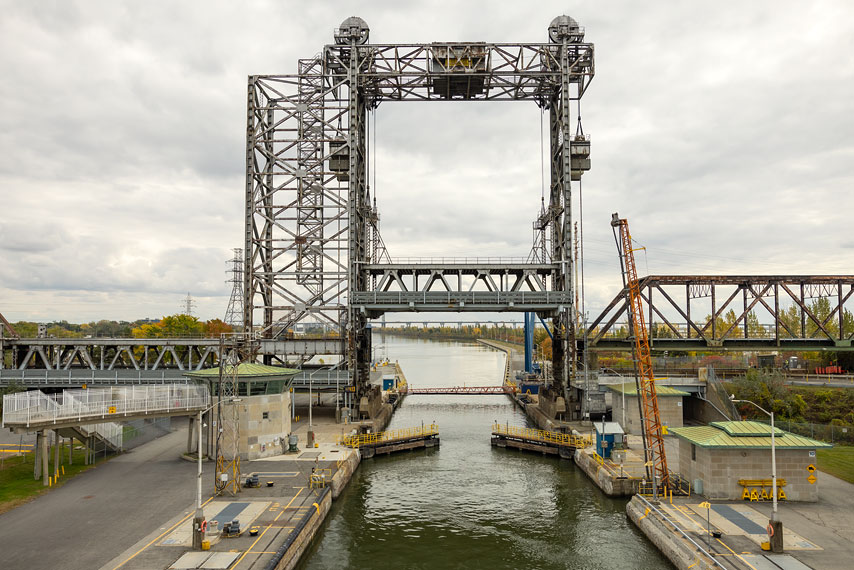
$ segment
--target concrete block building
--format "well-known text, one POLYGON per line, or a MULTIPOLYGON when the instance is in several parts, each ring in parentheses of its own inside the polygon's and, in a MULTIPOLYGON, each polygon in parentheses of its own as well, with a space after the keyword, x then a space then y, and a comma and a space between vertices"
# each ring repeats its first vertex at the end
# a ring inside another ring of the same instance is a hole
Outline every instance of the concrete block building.
MULTIPOLYGON (((223 404, 224 410, 231 406, 238 406, 239 430, 239 452, 242 459, 253 460, 283 453, 285 442, 291 430, 291 400, 290 385, 293 378, 300 370, 265 365, 257 363, 243 363, 238 366, 237 375, 239 401, 232 404, 223 404)), ((184 374, 197 381, 206 383, 215 398, 218 392, 219 368, 212 368, 184 374)), ((215 436, 210 426, 206 438, 211 442, 215 441, 215 436)), ((207 425, 212 426, 213 421, 207 421, 207 425)))
MULTIPOLYGON (((771 497, 771 428, 767 424, 750 421, 722 421, 703 426, 693 426, 670 429, 669 433, 679 438, 679 473, 691 481, 696 492, 712 499, 749 500, 755 491, 755 499, 768 501, 771 497)), ((776 461, 779 497, 791 501, 816 501, 818 497, 818 479, 820 475, 816 469, 816 449, 832 447, 830 444, 793 434, 775 427, 776 461)))
MULTIPOLYGON (((621 384, 609 385, 608 388, 611 392, 612 414, 612 420, 619 423, 626 434, 640 435, 642 431, 638 403, 638 393, 634 382, 621 384)), ((660 419, 662 424, 668 428, 684 426, 683 415, 683 398, 689 396, 688 392, 667 386, 657 385, 656 389, 660 419)))

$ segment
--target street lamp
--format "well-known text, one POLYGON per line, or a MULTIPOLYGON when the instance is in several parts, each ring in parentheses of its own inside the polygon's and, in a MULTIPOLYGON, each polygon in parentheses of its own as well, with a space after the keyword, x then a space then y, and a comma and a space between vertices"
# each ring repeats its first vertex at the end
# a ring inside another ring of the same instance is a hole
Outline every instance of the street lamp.
MULTIPOLYGON (((202 419, 203 414, 217 406, 220 402, 209 405, 198 412, 198 417, 197 422, 198 426, 197 457, 198 468, 197 481, 197 486, 196 509, 194 517, 193 530, 193 544, 194 548, 201 548, 201 543, 204 538, 205 517, 202 507, 202 431, 203 424, 202 419)), ((233 404, 240 401, 240 398, 233 397, 221 403, 229 403, 233 404)))
POLYGON ((749 400, 745 400, 735 399, 734 394, 730 394, 730 400, 734 403, 750 403, 770 417, 771 435, 771 450, 772 472, 772 505, 771 527, 773 531, 771 538, 778 533, 781 533, 778 542, 780 545, 780 550, 782 550, 782 524, 778 522, 777 499, 777 486, 776 469, 774 413, 766 410, 754 402, 749 400))
POLYGON ((773 508, 772 517, 772 521, 777 521, 777 495, 776 472, 775 449, 775 438, 774 417, 774 413, 766 410, 754 402, 747 400, 743 400, 735 399, 733 394, 729 399, 734 403, 750 403, 770 417, 771 434, 772 478, 773 508))

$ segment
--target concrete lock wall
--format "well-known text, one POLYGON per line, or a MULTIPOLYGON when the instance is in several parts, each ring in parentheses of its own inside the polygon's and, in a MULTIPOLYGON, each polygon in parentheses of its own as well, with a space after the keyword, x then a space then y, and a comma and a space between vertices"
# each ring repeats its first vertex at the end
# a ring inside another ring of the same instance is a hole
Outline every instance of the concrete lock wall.
MULTIPOLYGON (((626 415, 626 425, 622 425, 623 421, 622 396, 618 393, 613 393, 611 397, 612 401, 612 420, 621 424, 626 434, 641 435, 641 424, 637 396, 625 395, 626 415)), ((683 397, 678 395, 673 397, 658 397, 659 416, 662 424, 670 428, 683 426, 683 397)))
POLYGON ((240 406, 239 417, 240 454, 241 458, 251 460, 281 454, 288 435, 291 431, 290 394, 286 392, 282 394, 264 395, 242 397, 240 402, 234 405, 240 406))
MULTIPOLYGON (((737 482, 741 479, 771 479, 771 449, 709 449, 696 446, 693 453, 696 459, 692 459, 692 443, 680 439, 680 473, 694 484, 697 479, 702 480, 703 490, 702 494, 711 499, 742 500, 743 487, 737 482)), ((776 449, 777 480, 785 480, 786 485, 782 487, 789 501, 813 502, 818 500, 818 482, 810 484, 808 477, 812 474, 806 469, 810 465, 815 465, 816 456, 810 456, 810 449, 776 449)), ((757 488, 760 495, 762 488, 757 488)), ((817 471, 812 475, 819 476, 817 471)), ((767 489, 770 495, 770 485, 767 489)))

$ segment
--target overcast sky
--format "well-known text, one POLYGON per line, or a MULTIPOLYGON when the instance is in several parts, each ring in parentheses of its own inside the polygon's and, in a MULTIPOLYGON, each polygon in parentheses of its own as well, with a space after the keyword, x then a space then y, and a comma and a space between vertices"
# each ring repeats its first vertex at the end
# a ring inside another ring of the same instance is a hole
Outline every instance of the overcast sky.
MULTIPOLYGON (((296 73, 296 59, 316 55, 345 17, 358 14, 369 23, 374 44, 449 41, 546 42, 548 22, 563 12, 577 18, 596 47, 596 76, 582 103, 584 129, 592 136, 592 170, 583 177, 587 310, 595 314, 620 288, 618 264, 609 222, 612 211, 629 218, 633 236, 648 249, 639 259, 640 273, 852 274, 854 199, 854 3, 843 1, 590 2, 294 1, 246 2, 0 1, 0 311, 11 320, 137 319, 175 313, 188 292, 197 300, 199 317, 223 317, 230 290, 225 272, 232 247, 242 247, 246 75, 296 73)), ((383 103, 376 113, 376 188, 382 232, 392 256, 526 256, 541 195, 540 111, 533 102, 513 103, 383 103)))

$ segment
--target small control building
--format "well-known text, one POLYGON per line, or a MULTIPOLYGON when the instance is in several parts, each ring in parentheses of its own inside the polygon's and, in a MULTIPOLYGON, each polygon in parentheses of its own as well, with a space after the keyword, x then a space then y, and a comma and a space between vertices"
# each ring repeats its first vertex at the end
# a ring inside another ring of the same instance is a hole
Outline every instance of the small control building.
MULTIPOLYGON (((691 482, 695 491, 711 499, 759 501, 771 499, 771 427, 763 423, 751 421, 722 421, 703 426, 693 426, 669 429, 669 433, 679 438, 679 472, 691 482)), ((793 501, 817 501, 819 472, 816 469, 816 449, 829 448, 829 444, 785 431, 775 427, 774 437, 778 485, 778 499, 793 501)))
MULTIPOLYGON (((240 363, 237 372, 237 385, 239 401, 232 404, 224 404, 223 408, 234 405, 239 407, 239 451, 241 458, 251 460, 281 454, 285 448, 287 438, 291 430, 291 401, 290 386, 293 378, 300 370, 266 365, 257 363, 240 363)), ((218 367, 185 373, 187 377, 207 384, 213 397, 217 397, 220 372, 218 367)), ((216 437, 210 426, 207 435, 211 442, 216 437)), ((208 421, 208 427, 213 423, 208 421)))
MULTIPOLYGON (((611 392, 612 414, 613 421, 620 423, 626 434, 641 435, 642 431, 638 401, 638 395, 637 388, 634 382, 606 386, 611 392)), ((656 389, 660 421, 667 429, 684 426, 683 415, 683 398, 691 395, 689 393, 672 387, 657 384, 656 389)))
POLYGON ((596 452, 603 458, 609 459, 613 450, 619 445, 622 449, 624 432, 617 422, 602 422, 593 422, 595 433, 596 452))

